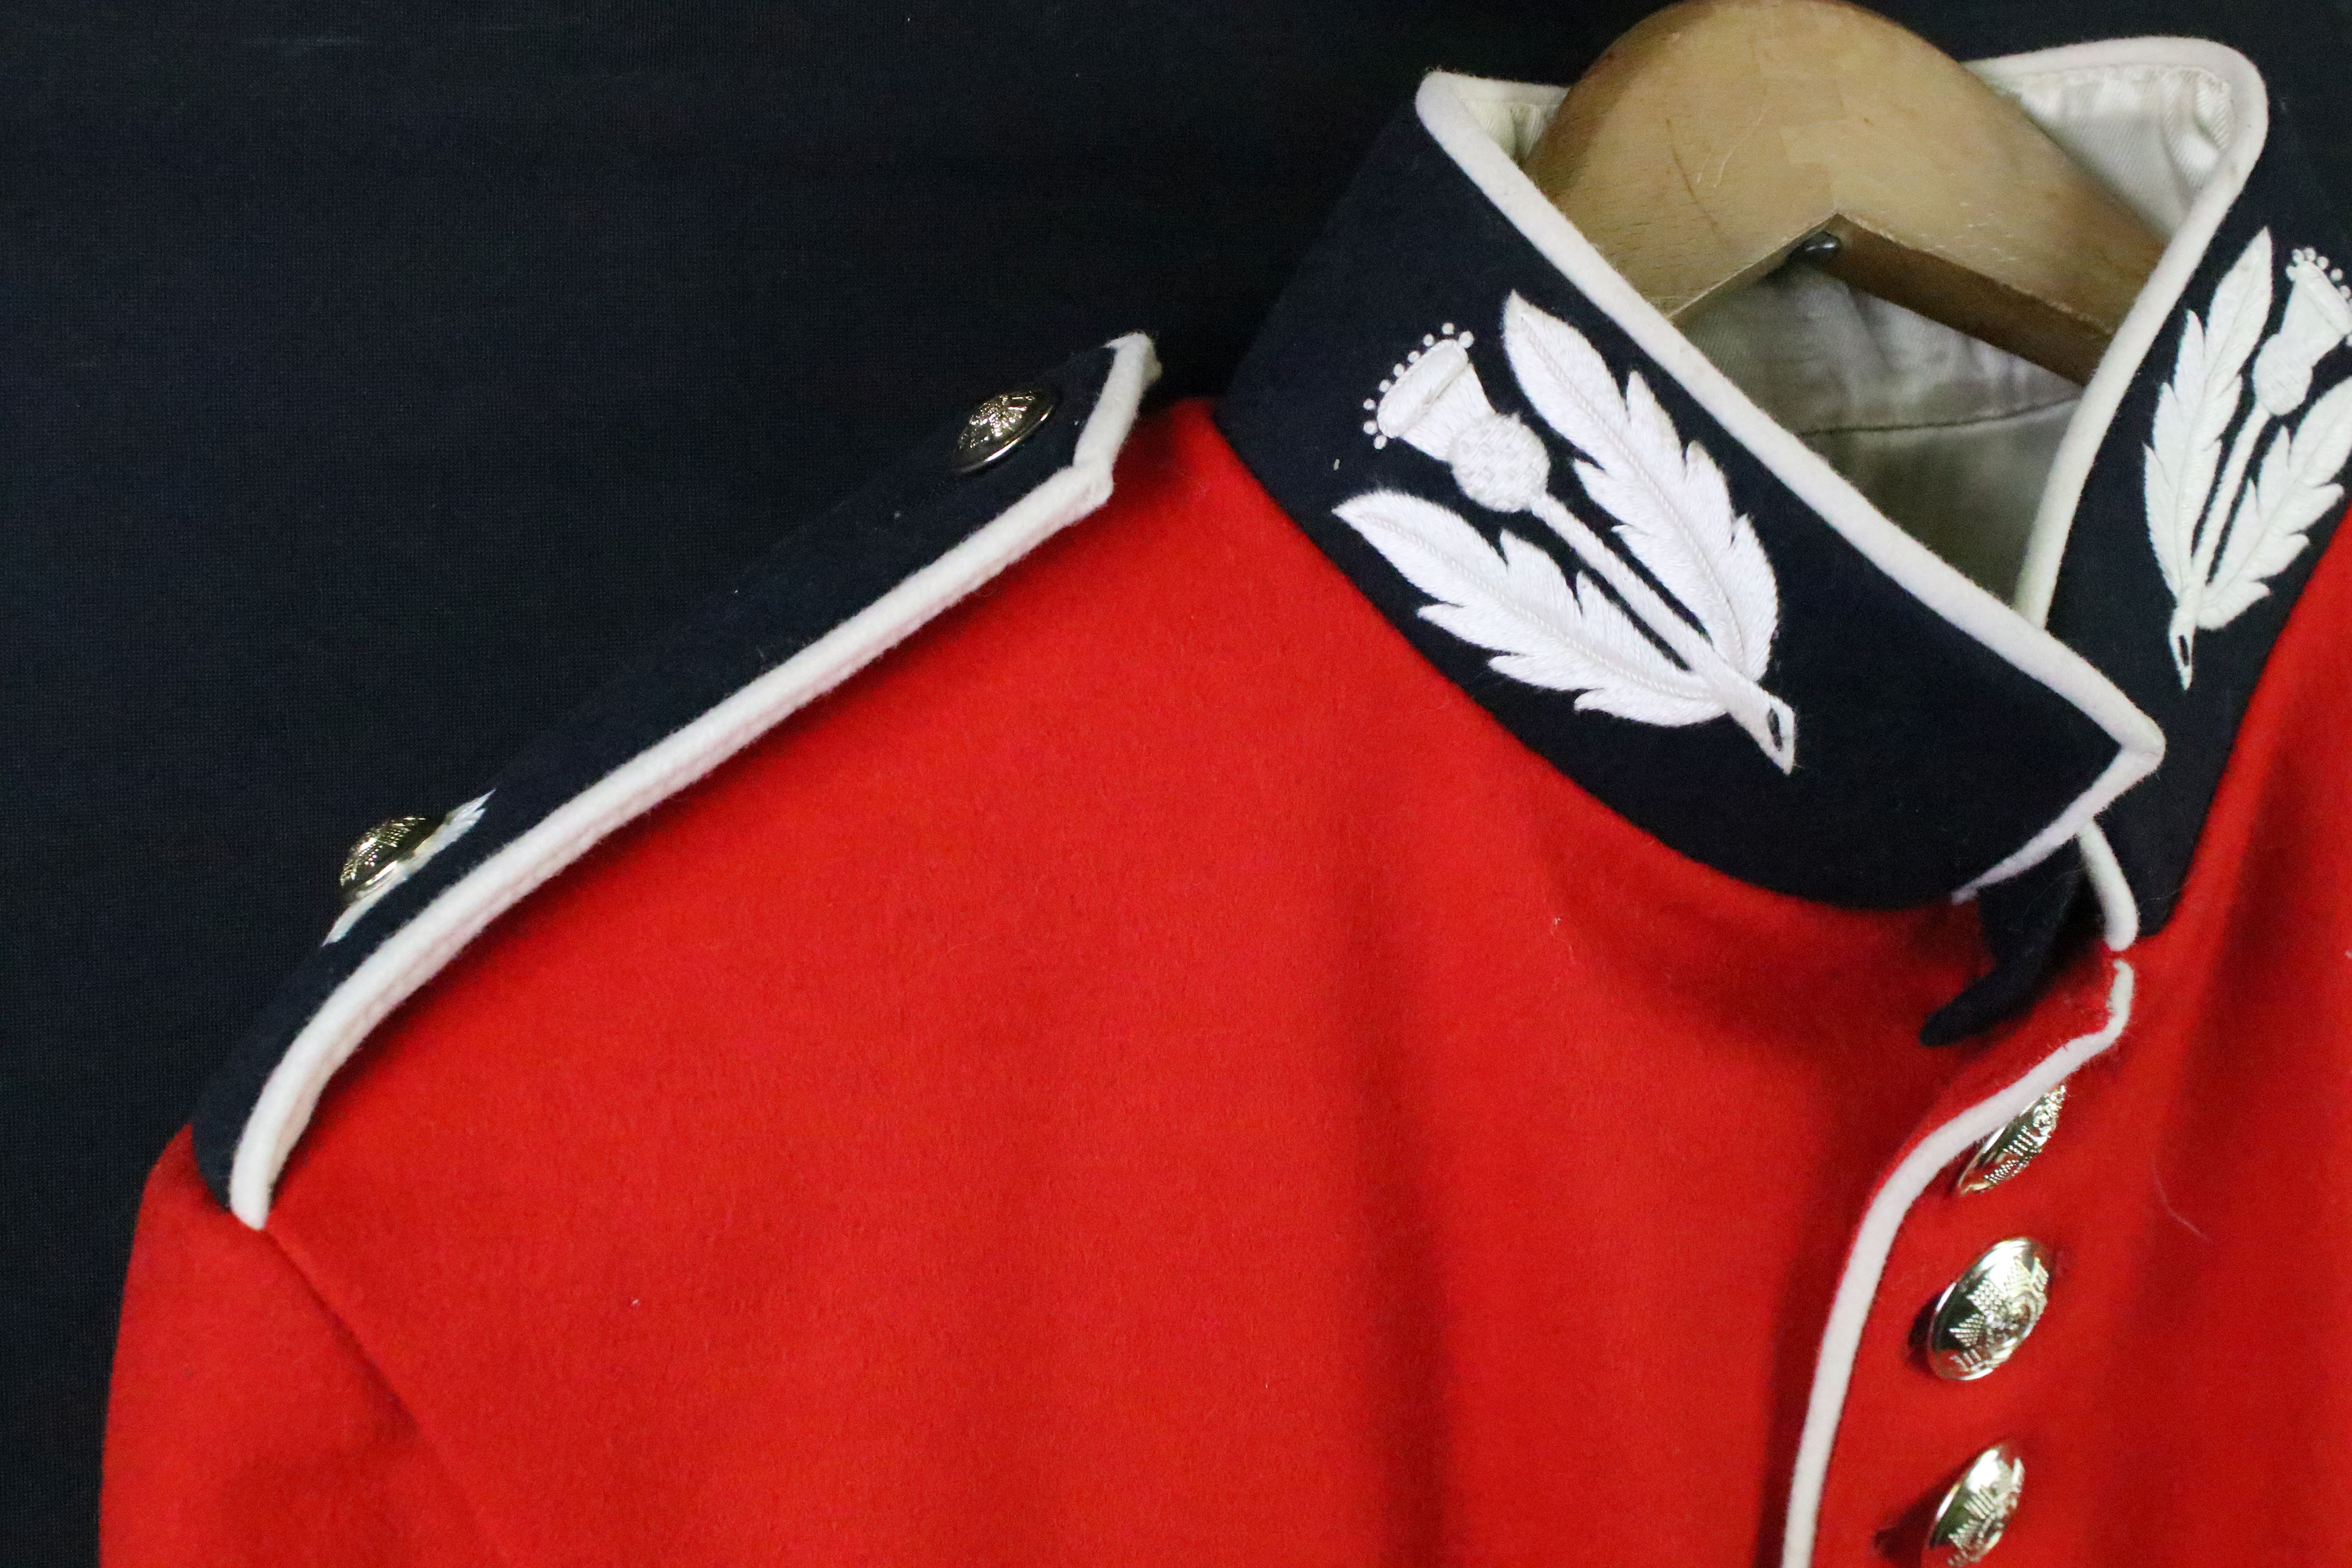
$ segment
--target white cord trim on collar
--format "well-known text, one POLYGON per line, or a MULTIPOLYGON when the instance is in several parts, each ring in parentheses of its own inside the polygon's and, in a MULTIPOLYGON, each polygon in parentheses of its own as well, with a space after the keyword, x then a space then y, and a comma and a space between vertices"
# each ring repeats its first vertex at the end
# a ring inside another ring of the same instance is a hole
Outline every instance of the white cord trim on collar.
POLYGON ((1111 342, 1115 360, 1066 468, 1058 470, 993 520, 801 651, 599 780, 489 857, 376 946, 292 1039, 249 1113, 235 1152, 229 1184, 230 1210, 250 1227, 265 1225, 277 1180, 333 1077, 376 1026, 502 914, 610 835, 705 775, 786 718, 835 688, 1056 533, 1105 504, 1112 491, 1112 466, 1159 367, 1149 338, 1131 333, 1111 342))
POLYGON ((2226 86, 2236 118, 2221 149, 2221 164, 2197 195, 2084 390, 2045 481, 2012 601, 2019 613, 2036 627, 2045 625, 2071 527, 2087 477, 2126 392, 2136 381, 2155 342, 2168 322, 2229 210, 2234 205, 2266 142, 2269 126, 2268 94, 2260 73, 2246 56, 2201 38, 2129 39, 2085 44, 1978 63, 1970 68, 1998 84, 2053 74, 2152 64, 2174 65, 2205 71, 2226 86))
POLYGON ((2088 881, 2100 910, 2104 942, 2110 950, 2121 953, 2137 942, 2140 932, 2139 907, 2115 851, 2100 826, 2093 825, 2084 828, 2077 843, 2086 868, 2088 881))
POLYGON ((1910 1208, 1937 1174, 2090 1060, 2116 1045, 2129 1018, 2136 984, 2131 965, 2117 959, 2104 1026, 2057 1048, 2009 1087, 1958 1114, 1928 1133, 1890 1173, 1868 1206, 1851 1248, 1823 1333, 1791 1479, 1781 1558, 1782 1568, 1811 1568, 1828 1469, 1863 1331, 1872 1310, 1889 1253, 1910 1208))
MULTIPOLYGON (((2022 614, 1975 584, 1883 514, 1829 463, 1767 415, 1622 276, 1522 172, 1490 127, 1521 140, 1559 92, 1439 72, 1425 78, 1415 100, 1423 127, 1534 247, 1818 516, 1905 590, 1990 651, 2071 703, 2112 736, 2119 752, 2095 781, 2031 838, 1953 893, 1959 900, 2028 869, 2091 826, 2100 811, 2160 764, 2165 745, 2162 729, 2090 662, 2042 629, 2037 614, 2022 614)), ((1984 63, 1976 68, 1993 79, 2130 64, 2177 64, 2201 68, 2228 83, 2241 107, 2224 165, 2200 194, 2096 374, 2063 439, 2030 552, 2019 599, 2044 610, 2064 531, 2047 519, 2062 505, 2070 517, 2085 474, 2127 387, 2249 174, 2267 132, 2266 100, 2259 74, 2245 58, 2221 46, 2193 39, 2155 38, 2078 46, 1984 63)))

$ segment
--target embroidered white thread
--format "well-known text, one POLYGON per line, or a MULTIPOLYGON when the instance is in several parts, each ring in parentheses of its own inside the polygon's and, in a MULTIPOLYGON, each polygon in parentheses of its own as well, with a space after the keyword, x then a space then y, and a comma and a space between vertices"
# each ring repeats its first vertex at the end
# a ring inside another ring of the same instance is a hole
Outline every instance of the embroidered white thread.
POLYGON ((2296 250, 2285 267, 2289 293, 2280 327, 2263 340, 2273 306, 2273 241, 2268 228, 2259 232, 2216 287, 2204 316, 2187 313, 2171 378, 2161 390, 2146 457, 2144 493, 2152 548, 2175 605, 2166 636, 2184 690, 2192 684, 2195 635, 2220 629, 2269 593, 2267 583, 2306 548, 2308 528, 2344 496, 2337 478, 2352 453, 2352 382, 2341 380, 2313 404, 2294 429, 2276 432, 2250 481, 2246 474, 2271 425, 2304 408, 2318 361, 2352 339, 2352 299, 2338 269, 2308 247, 2296 250), (2223 441, 2244 402, 2249 358, 2253 401, 2222 457, 2223 441))
POLYGON ((1436 601, 1420 614, 1454 636, 1495 654, 1490 666, 1503 676, 1547 689, 1576 691, 1576 708, 1673 728, 1730 716, 1784 773, 1795 766, 1796 720, 1792 709, 1760 687, 1778 626, 1777 581, 1748 517, 1734 512, 1722 473, 1697 442, 1686 446, 1637 371, 1621 387, 1584 335, 1512 293, 1504 308, 1504 348, 1523 393, 1544 421, 1581 453, 1574 467, 1587 496, 1616 521, 1613 531, 1647 579, 1549 491, 1549 456, 1540 437, 1514 416, 1495 411, 1467 355, 1468 332, 1427 336, 1366 405, 1376 447, 1397 437, 1446 464, 1465 497, 1491 511, 1534 514, 1568 543, 1584 567, 1572 589, 1549 553, 1506 530, 1497 550, 1455 511, 1398 491, 1370 491, 1335 509, 1409 582, 1436 601))

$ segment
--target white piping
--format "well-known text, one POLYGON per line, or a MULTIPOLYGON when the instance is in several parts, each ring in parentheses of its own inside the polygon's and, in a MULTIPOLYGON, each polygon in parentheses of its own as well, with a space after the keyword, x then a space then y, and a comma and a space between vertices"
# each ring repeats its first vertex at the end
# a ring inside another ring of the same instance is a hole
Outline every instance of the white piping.
MULTIPOLYGON (((1419 118, 1434 141, 1535 247, 1803 502, 1896 584, 2000 658, 2072 702, 2116 740, 2119 753, 2087 789, 2030 839, 1954 893, 1960 900, 2032 867, 2090 826, 2101 811, 2159 764, 2165 749, 2162 730, 2087 660, 2042 629, 2038 616, 2021 613, 1977 585, 1885 516, 1820 456, 1767 415, 1616 271, 1498 145, 1469 107, 1472 98, 1523 122, 1537 93, 1530 88, 1440 72, 1425 78, 1415 101, 1419 118)), ((1975 68, 1996 79, 2114 64, 2179 64, 2211 71, 2248 104, 2226 167, 2201 191, 2096 374, 2071 423, 2042 502, 2020 598, 2044 612, 2064 531, 2048 519, 2062 504, 2069 515, 2119 400, 2242 186, 2267 131, 2260 74, 2237 52, 2202 40, 2165 38, 2078 46, 1986 62, 1975 68)))
POLYGON ((2118 953, 2133 946, 2140 933, 2140 910, 2116 853, 2103 831, 2096 824, 2085 827, 2077 841, 2091 887, 2101 911, 2105 944, 2118 953))
POLYGON ((2060 1047, 2009 1087, 1959 1113, 1928 1133, 1894 1170, 1873 1198, 1858 1228, 1825 1326, 1791 1479, 1782 1551, 1782 1568, 1811 1568, 1827 1471, 1864 1328, 1871 1312, 1888 1256, 1908 1210, 1939 1173, 2088 1061, 2114 1046, 2129 1018, 2136 982, 2132 966, 2117 959, 2104 1026, 2060 1047))
POLYGON ((237 1142, 229 1184, 230 1208, 243 1223, 258 1229, 267 1219, 276 1182, 330 1080, 373 1029, 496 919, 609 835, 706 774, 780 721, 835 687, 1056 532, 1103 505, 1112 491, 1112 465, 1158 366, 1148 337, 1134 333, 1114 341, 1115 359, 1071 461, 991 521, 808 647, 589 786, 465 875, 370 952, 296 1035, 258 1096, 237 1142))
MULTIPOLYGON (((2266 145, 2269 124, 2267 87, 2251 61, 2236 51, 2203 39, 2162 39, 2166 58, 2154 63, 2177 64, 2209 72, 2222 83, 2239 117, 2223 147, 2223 164, 2198 193, 2097 367, 2063 437, 2041 500, 2012 600, 2018 612, 2037 626, 2045 626, 2082 490, 2123 397, 2133 383, 2266 145)), ((2102 914, 2105 945, 2120 953, 2139 937, 2139 907, 2112 847, 2096 823, 2088 823, 2076 837, 2102 914)), ((1992 80, 2013 82, 2029 76, 2148 62, 2147 39, 2085 44, 1983 62, 1973 67, 1992 80)))
POLYGON ((2134 784, 2153 772, 2163 757, 2163 735, 2151 720, 2147 722, 2157 736, 2153 754, 2144 756, 2126 746, 2084 794, 2024 845, 1952 894, 1954 903, 1969 900, 1988 887, 2004 881, 2038 864, 2064 843, 2095 828, 2095 816, 2134 784))
POLYGON ((2192 37, 2095 42, 1977 63, 1970 68, 1997 82, 2051 73, 2131 65, 2178 65, 2209 72, 2225 85, 2239 118, 2222 152, 2222 163, 2199 192, 2094 373, 2062 439, 2042 491, 2012 601, 2019 613, 2036 627, 2045 623, 2082 489, 2123 398, 2173 312, 2230 208, 2235 204, 2266 142, 2269 122, 2266 88, 2259 72, 2243 55, 2219 44, 2192 37))

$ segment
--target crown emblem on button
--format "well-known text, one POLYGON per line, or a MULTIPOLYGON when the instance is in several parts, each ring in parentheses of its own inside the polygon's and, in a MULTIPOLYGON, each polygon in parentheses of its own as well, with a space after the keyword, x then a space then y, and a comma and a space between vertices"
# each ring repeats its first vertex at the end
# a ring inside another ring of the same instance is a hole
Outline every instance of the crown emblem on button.
POLYGON ((1055 405, 1055 395, 1048 386, 1037 385, 994 395, 971 410, 957 437, 952 463, 953 470, 961 474, 974 472, 1005 457, 1048 420, 1055 405))
POLYGON ((1947 1379, 1964 1382, 1985 1376, 2006 1362, 2033 1331, 2047 1307, 2051 1254, 2042 1244, 2030 1238, 2015 1238, 1997 1243, 1976 1260, 1937 1299, 1931 1309, 1925 1336, 1925 1355, 1931 1371, 1947 1379))

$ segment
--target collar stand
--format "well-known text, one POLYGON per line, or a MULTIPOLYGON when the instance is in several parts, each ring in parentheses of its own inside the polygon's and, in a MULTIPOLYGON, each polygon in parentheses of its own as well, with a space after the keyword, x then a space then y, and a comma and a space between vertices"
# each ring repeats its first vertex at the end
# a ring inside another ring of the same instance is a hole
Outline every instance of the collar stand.
MULTIPOLYGON (((2072 611, 2074 586, 2126 575, 2108 558, 2135 547, 2076 519, 2141 510, 2136 549, 2153 573, 2141 469, 2185 290, 2194 299, 2208 259, 2252 219, 2252 179, 2270 167, 2261 80, 2240 55, 2207 43, 2165 39, 2073 47, 1978 66, 2174 239, 2094 382, 2085 389, 1796 268, 1681 332, 1635 294, 1517 168, 1561 91, 1436 74, 1387 132, 1257 341, 1218 413, 1228 439, 1272 494, 1423 656, 1534 750, 1672 847, 1754 884, 1841 904, 1883 908, 1969 893, 2044 862, 2158 767, 2166 739, 2072 611)), ((2135 890, 2168 873, 2123 854, 2135 890)), ((2134 611, 2160 624, 2173 608, 2167 595, 2134 611)))

